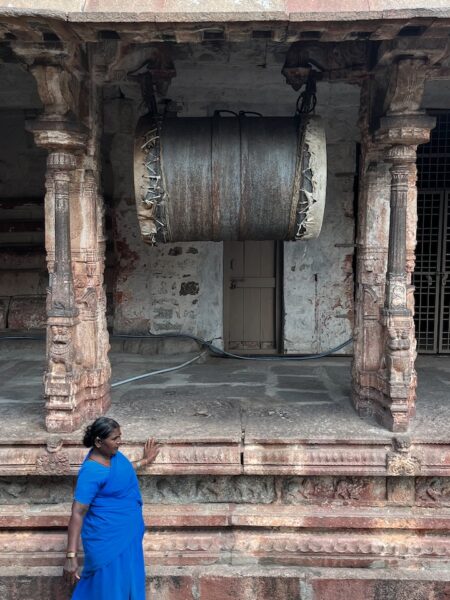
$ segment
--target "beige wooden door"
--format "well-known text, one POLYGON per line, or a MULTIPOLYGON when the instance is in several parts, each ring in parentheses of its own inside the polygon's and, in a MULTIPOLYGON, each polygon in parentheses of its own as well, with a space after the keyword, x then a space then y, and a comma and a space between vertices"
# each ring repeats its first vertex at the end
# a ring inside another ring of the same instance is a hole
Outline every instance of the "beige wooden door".
POLYGON ((224 242, 224 338, 225 348, 232 351, 255 353, 273 353, 278 351, 278 312, 279 296, 277 272, 277 265, 279 261, 279 246, 273 241, 247 241, 243 242, 224 242))

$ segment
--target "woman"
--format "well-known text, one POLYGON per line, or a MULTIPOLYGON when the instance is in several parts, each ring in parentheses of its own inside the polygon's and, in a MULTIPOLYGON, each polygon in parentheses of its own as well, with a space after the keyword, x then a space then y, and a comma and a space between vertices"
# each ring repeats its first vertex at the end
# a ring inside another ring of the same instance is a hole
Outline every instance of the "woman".
POLYGON ((79 472, 68 530, 68 541, 64 577, 72 585, 78 582, 71 600, 145 600, 145 573, 142 542, 145 527, 142 515, 142 501, 135 470, 154 461, 159 451, 154 439, 150 439, 145 443, 142 460, 131 463, 119 450, 121 439, 120 425, 114 420, 106 417, 100 417, 86 429, 83 442, 90 450, 79 472), (77 550, 80 533, 82 538, 84 554, 84 565, 81 577, 78 572, 77 550))

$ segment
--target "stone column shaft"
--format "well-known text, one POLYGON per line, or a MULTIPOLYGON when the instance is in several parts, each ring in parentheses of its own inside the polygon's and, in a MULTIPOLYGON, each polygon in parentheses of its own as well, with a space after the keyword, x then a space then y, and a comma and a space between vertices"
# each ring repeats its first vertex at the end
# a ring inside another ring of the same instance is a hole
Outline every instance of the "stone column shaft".
POLYGON ((392 178, 391 182, 390 217, 389 245, 388 254, 388 279, 394 276, 399 276, 406 277, 406 217, 409 169, 408 165, 395 163, 390 170, 392 178))
POLYGON ((76 316, 77 312, 75 304, 71 260, 70 231, 70 208, 69 204, 71 171, 75 169, 76 163, 74 155, 55 152, 49 154, 47 162, 48 178, 52 181, 54 193, 54 212, 55 216, 54 231, 54 270, 50 284, 51 290, 51 303, 48 312, 49 316, 76 316))

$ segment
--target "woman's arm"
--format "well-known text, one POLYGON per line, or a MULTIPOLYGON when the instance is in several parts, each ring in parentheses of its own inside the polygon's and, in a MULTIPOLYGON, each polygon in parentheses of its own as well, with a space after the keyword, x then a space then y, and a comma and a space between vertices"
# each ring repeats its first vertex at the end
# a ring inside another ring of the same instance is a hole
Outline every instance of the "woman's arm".
POLYGON ((144 446, 143 453, 143 458, 137 461, 134 461, 132 464, 135 470, 137 470, 144 466, 153 462, 157 456, 159 452, 159 447, 154 438, 149 438, 144 446))
POLYGON ((78 571, 78 561, 77 557, 78 543, 84 518, 89 507, 75 500, 72 506, 72 511, 68 526, 68 535, 67 554, 69 555, 74 554, 75 556, 66 557, 66 560, 63 569, 63 576, 66 581, 72 585, 74 585, 80 578, 78 571))

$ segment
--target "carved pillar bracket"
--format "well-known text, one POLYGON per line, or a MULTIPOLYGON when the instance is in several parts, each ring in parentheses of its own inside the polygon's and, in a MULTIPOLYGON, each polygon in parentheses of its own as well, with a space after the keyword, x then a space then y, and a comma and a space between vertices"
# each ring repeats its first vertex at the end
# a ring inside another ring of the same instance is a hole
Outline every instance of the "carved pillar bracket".
MULTIPOLYGON (((376 414, 379 420, 395 431, 405 431, 408 427, 410 417, 415 414, 415 399, 416 377, 414 366, 416 356, 413 314, 413 306, 408 297, 411 291, 410 276, 408 269, 408 218, 410 218, 409 204, 416 201, 415 189, 410 198, 410 183, 415 174, 416 151, 418 145, 427 141, 435 120, 419 112, 401 115, 391 114, 381 119, 380 128, 375 137, 377 141, 386 147, 385 161, 391 163, 389 237, 384 307, 381 312, 381 322, 384 328, 384 351, 378 376, 381 395, 376 414)), ((393 96, 399 104, 398 95, 393 96)))

